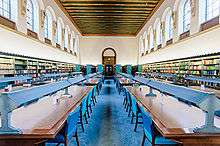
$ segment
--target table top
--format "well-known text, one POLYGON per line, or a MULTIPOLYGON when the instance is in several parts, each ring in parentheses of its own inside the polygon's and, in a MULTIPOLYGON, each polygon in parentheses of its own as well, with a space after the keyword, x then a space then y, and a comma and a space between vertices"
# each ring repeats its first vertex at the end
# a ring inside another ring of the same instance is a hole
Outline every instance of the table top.
MULTIPOLYGON (((154 90, 152 91, 158 96, 154 97, 145 97, 145 93, 149 93, 149 88, 146 86, 140 86, 138 87, 127 87, 127 88, 130 92, 137 100, 139 105, 143 106, 150 113, 157 128, 164 137, 174 138, 175 137, 190 137, 194 136, 197 137, 212 136, 216 136, 220 138, 220 134, 208 134, 194 133, 193 130, 194 128, 199 127, 205 124, 205 112, 198 108, 193 106, 190 106, 182 102, 177 100, 176 98, 166 95, 164 95, 154 90)), ((219 117, 215 117, 215 125, 220 128, 220 119, 219 117)))
POLYGON ((58 132, 63 126, 68 115, 68 113, 75 109, 80 103, 83 98, 92 88, 93 87, 88 87, 84 86, 84 87, 75 85, 77 86, 73 86, 69 87, 69 93, 73 96, 70 98, 61 96, 64 92, 65 91, 60 91, 58 92, 54 95, 45 97, 41 99, 37 102, 29 105, 28 106, 19 108, 13 111, 11 115, 11 125, 16 128, 20 129, 22 132, 22 134, 10 135, 0 135, 0 139, 24 138, 54 138, 55 136, 58 132), (57 104, 56 99, 60 98, 58 103, 57 104))
POLYGON ((129 80, 131 79, 125 78, 121 77, 123 78, 118 78, 120 83, 121 84, 126 86, 127 85, 131 85, 136 82, 129 80))
POLYGON ((207 92, 211 92, 215 93, 215 94, 219 99, 220 97, 220 90, 215 89, 211 88, 205 87, 205 89, 203 89, 199 86, 190 86, 190 88, 191 88, 203 91, 207 92))

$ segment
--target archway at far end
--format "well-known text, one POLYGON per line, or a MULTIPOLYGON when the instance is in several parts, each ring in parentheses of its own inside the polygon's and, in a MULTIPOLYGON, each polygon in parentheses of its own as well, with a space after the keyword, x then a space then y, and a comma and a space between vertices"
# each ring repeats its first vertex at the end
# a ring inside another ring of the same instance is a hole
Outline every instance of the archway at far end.
POLYGON ((108 75, 113 75, 114 73, 114 66, 116 63, 116 59, 117 55, 115 50, 112 48, 105 48, 102 53, 102 63, 104 66, 105 70, 105 74, 108 75))

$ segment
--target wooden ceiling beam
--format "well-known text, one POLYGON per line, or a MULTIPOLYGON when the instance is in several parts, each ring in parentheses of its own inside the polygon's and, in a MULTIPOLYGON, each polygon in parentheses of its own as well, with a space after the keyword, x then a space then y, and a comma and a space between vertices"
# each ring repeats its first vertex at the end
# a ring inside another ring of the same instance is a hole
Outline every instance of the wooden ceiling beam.
POLYGON ((136 14, 149 14, 152 12, 148 11, 132 11, 124 9, 125 10, 94 10, 90 11, 86 10, 70 10, 72 11, 68 10, 69 14, 73 14, 84 13, 98 13, 96 14, 105 13, 121 13, 136 14))
POLYGON ((154 9, 152 8, 144 8, 146 7, 142 8, 138 7, 139 8, 131 7, 88 7, 84 6, 82 7, 66 7, 66 10, 69 12, 85 11, 95 11, 93 10, 100 11, 112 11, 116 10, 115 11, 119 10, 132 11, 151 11, 154 9))
POLYGON ((164 0, 60 0, 65 8, 65 10, 72 18, 81 31, 83 35, 98 35, 96 34, 105 35, 118 35, 116 34, 125 35, 135 35, 143 25, 146 19, 150 17, 154 11, 155 12, 158 7, 159 2, 164 0))
POLYGON ((116 15, 106 16, 102 16, 96 15, 98 16, 74 16, 74 18, 118 18, 119 19, 123 17, 124 18, 138 18, 136 19, 141 18, 146 18, 146 16, 136 16, 138 15, 132 16, 124 16, 120 15, 122 16, 116 15))
POLYGON ((73 4, 63 4, 63 6, 67 8, 70 7, 70 8, 73 7, 78 7, 76 6, 80 7, 84 6, 91 7, 104 7, 102 6, 109 7, 118 7, 116 6, 125 7, 134 7, 139 8, 137 7, 148 8, 153 8, 157 5, 152 4, 148 5, 142 4, 109 4, 97 3, 91 4, 79 3, 75 3, 73 4))
POLYGON ((146 18, 147 16, 147 14, 133 14, 119 13, 99 13, 101 14, 93 13, 77 13, 79 14, 73 13, 75 14, 71 13, 70 12, 70 16, 75 17, 73 18, 90 16, 92 17, 95 16, 103 17, 106 16, 110 17, 114 16, 112 17, 117 16, 119 17, 120 16, 126 17, 125 16, 129 17, 132 16, 138 17, 142 17, 146 18))

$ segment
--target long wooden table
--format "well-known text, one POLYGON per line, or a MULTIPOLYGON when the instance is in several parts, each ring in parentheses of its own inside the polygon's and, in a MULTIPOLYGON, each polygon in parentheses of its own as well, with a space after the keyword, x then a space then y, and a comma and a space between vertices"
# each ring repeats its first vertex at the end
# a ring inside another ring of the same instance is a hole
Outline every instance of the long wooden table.
MULTIPOLYGON (((205 122, 205 112, 196 107, 188 105, 184 103, 179 101, 175 98, 167 95, 164 95, 154 90, 157 96, 155 97, 145 97, 145 93, 149 93, 149 88, 146 86, 133 87, 129 86, 131 87, 126 87, 131 94, 137 99, 139 105, 144 107, 150 113, 157 128, 162 135, 167 138, 183 143, 183 145, 198 146, 220 145, 220 134, 214 134, 194 133, 193 128, 203 126, 205 122)), ((220 128, 220 118, 215 116, 215 125, 220 128)))
POLYGON ((78 107, 81 102, 83 98, 93 87, 81 86, 69 86, 69 92, 72 96, 72 98, 62 97, 63 91, 58 92, 54 95, 45 97, 41 99, 37 102, 32 104, 25 107, 22 107, 13 111, 11 115, 11 125, 16 128, 20 129, 22 133, 13 135, 0 135, 0 146, 30 146, 35 145, 44 141, 50 139, 54 138, 59 131, 64 125, 66 119, 69 113, 77 107, 78 107), (59 102, 55 102, 57 98, 59 98, 59 102))

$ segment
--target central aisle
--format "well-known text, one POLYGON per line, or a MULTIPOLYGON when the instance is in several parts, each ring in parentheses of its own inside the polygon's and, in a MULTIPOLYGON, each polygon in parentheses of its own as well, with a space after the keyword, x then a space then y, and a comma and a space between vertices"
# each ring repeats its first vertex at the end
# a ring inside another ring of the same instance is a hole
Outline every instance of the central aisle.
POLYGON ((83 146, 129 146, 140 145, 141 143, 142 138, 143 134, 143 130, 141 126, 138 126, 137 131, 138 132, 134 132, 134 124, 130 124, 131 118, 132 117, 128 117, 126 112, 122 105, 123 101, 123 96, 119 95, 116 89, 116 87, 113 80, 105 80, 105 81, 102 88, 101 93, 97 99, 98 102, 94 108, 93 106, 93 112, 91 117, 88 122, 90 123, 85 127, 85 132, 83 133, 79 126, 79 135, 80 145, 83 146))

